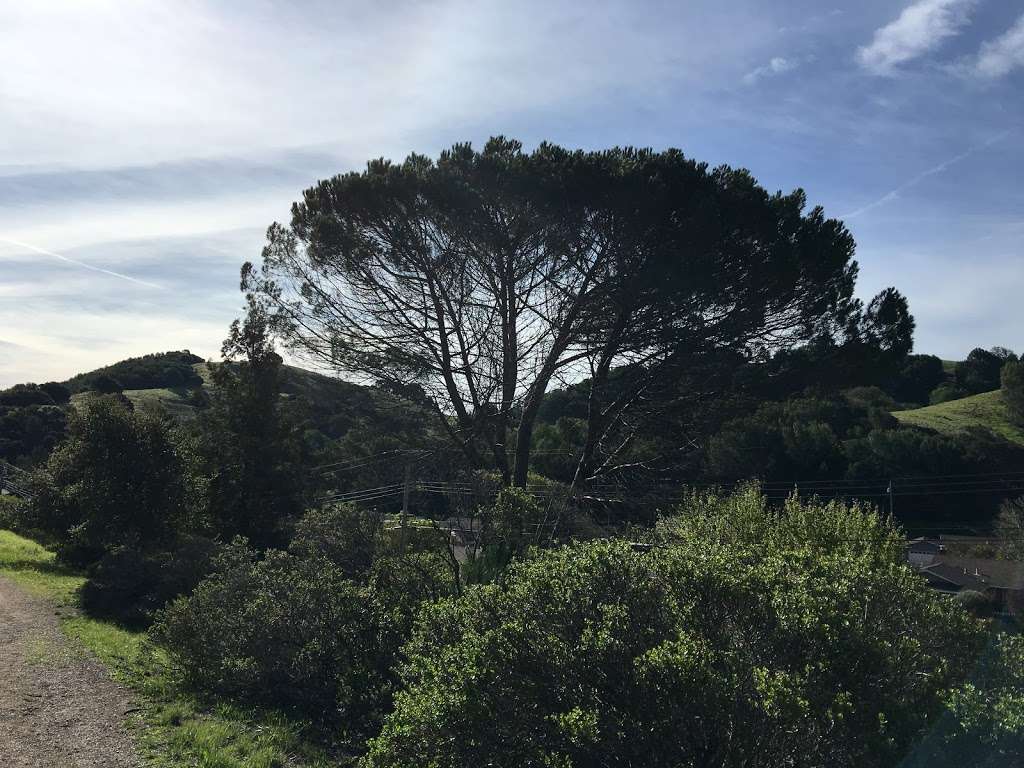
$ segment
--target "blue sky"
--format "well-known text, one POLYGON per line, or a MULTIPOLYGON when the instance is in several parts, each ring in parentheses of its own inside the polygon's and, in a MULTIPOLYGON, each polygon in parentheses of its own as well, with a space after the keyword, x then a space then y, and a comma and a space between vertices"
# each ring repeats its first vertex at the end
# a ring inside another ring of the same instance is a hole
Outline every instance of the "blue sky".
POLYGON ((35 0, 31 3, 0 2, 0 384, 59 378, 131 355, 180 347, 214 357, 229 322, 239 313, 238 266, 258 256, 267 224, 287 220, 290 202, 315 181, 381 156, 399 159, 411 151, 433 154, 459 140, 481 143, 493 133, 590 149, 620 144, 678 148, 699 160, 748 167, 769 190, 804 187, 812 203, 845 220, 857 239, 863 297, 892 284, 908 295, 918 323, 916 350, 957 359, 977 345, 1024 345, 1024 0, 862 0, 851 2, 720 0, 678 2, 546 1, 332 2, 35 0))

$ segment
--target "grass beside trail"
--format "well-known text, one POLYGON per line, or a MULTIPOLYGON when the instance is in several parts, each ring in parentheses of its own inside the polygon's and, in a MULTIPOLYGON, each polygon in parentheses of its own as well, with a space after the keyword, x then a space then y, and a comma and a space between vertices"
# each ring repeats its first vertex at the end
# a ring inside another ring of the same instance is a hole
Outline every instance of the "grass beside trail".
POLYGON ((903 423, 933 429, 942 433, 952 433, 961 432, 972 427, 983 427, 1012 442, 1024 445, 1024 429, 1011 421, 1000 391, 997 390, 939 404, 911 410, 893 412, 894 416, 903 423))
POLYGON ((162 652, 146 641, 145 634, 82 615, 77 609, 77 591, 86 579, 82 575, 57 563, 53 554, 33 541, 0 529, 0 572, 31 594, 46 599, 62 609, 62 628, 68 637, 97 656, 106 665, 114 678, 136 691, 141 709, 131 721, 139 744, 150 765, 162 768, 324 768, 331 765, 323 751, 303 739, 303 726, 280 715, 245 710, 228 704, 207 705, 180 690, 162 652))

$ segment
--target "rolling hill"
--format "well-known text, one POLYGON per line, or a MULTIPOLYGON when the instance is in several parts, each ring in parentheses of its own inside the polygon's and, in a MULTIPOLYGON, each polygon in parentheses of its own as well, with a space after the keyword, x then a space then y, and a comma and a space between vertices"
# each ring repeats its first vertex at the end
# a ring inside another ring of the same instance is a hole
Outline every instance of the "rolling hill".
MULTIPOLYGON (((376 387, 363 386, 294 366, 284 365, 281 386, 283 397, 300 402, 311 421, 328 438, 338 438, 355 426, 368 423, 379 424, 383 428, 400 426, 396 422, 417 422, 425 425, 433 422, 433 416, 421 406, 395 396, 376 387)), ((210 362, 194 362, 199 359, 186 352, 167 352, 128 360, 74 377, 66 383, 74 393, 70 399, 73 404, 92 396, 92 392, 84 389, 102 375, 137 384, 123 388, 122 392, 138 410, 160 410, 182 422, 194 418, 203 401, 202 391, 211 389, 210 362)))
POLYGON ((947 434, 962 432, 973 427, 985 428, 1011 442, 1024 446, 1024 429, 1012 422, 999 390, 988 392, 921 408, 894 412, 893 415, 904 424, 932 429, 947 434))

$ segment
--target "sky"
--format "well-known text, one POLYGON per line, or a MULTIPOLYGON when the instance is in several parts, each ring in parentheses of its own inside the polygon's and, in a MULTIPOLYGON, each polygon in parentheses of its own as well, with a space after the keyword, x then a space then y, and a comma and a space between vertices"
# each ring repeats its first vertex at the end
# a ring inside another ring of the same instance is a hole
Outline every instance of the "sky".
POLYGON ((859 294, 866 299, 891 284, 907 295, 917 322, 916 351, 958 360, 975 346, 1024 346, 1024 0, 705 1, 601 0, 274 2, 255 0, 0 0, 0 385, 58 379, 133 355, 183 348, 212 359, 242 305, 238 267, 259 257, 267 225, 288 221, 291 202, 317 181, 385 156, 399 161, 412 151, 432 155, 460 140, 482 145, 491 134, 591 149, 620 145, 676 148, 704 162, 748 168, 768 190, 805 188, 810 203, 845 221, 858 243, 859 294))

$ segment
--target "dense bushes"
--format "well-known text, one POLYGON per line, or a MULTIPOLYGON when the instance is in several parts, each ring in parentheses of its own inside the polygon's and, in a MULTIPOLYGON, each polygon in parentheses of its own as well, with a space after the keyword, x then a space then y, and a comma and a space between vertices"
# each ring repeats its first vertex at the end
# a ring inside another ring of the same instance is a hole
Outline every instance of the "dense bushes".
POLYGON ((308 511, 297 524, 289 549, 295 555, 305 558, 321 558, 333 563, 347 578, 360 579, 368 573, 382 544, 383 521, 381 515, 373 511, 359 508, 352 504, 330 504, 308 511))
POLYGON ((150 622, 154 613, 176 597, 189 594, 202 579, 212 571, 214 558, 220 548, 212 540, 194 536, 183 536, 165 549, 153 552, 121 547, 111 550, 89 569, 89 578, 80 592, 81 607, 90 615, 113 620, 130 626, 144 626, 150 622))
POLYGON ((1002 398, 1009 412, 1011 419, 1024 426, 1024 361, 1011 361, 1004 365, 1001 372, 1001 388, 1002 398))
POLYGON ((1000 385, 1000 371, 1007 362, 1013 362, 1017 360, 1017 356, 1010 350, 1000 347, 995 347, 990 350, 979 348, 973 349, 964 361, 957 363, 955 370, 955 379, 958 387, 970 394, 977 394, 998 389, 1000 385))
POLYGON ((936 387, 930 394, 928 402, 932 405, 959 399, 969 396, 969 392, 953 382, 944 382, 936 387))
MULTIPOLYGON (((65 436, 67 416, 65 408, 54 403, 49 394, 39 388, 39 398, 32 398, 30 402, 19 404, 0 404, 0 458, 15 463, 29 464, 40 463, 46 459, 60 440, 65 436)), ((16 401, 21 398, 11 398, 16 401)))
MULTIPOLYGON (((861 387, 837 396, 809 394, 780 403, 764 403, 748 416, 731 420, 705 442, 703 476, 723 482, 732 482, 754 476, 771 483, 826 480, 837 486, 876 495, 884 491, 885 482, 878 479, 909 477, 919 478, 1015 470, 1024 458, 1021 448, 981 428, 967 429, 952 435, 902 425, 888 412, 892 404, 880 389, 861 387)), ((956 514, 959 521, 992 518, 1001 499, 998 494, 966 496, 928 495, 926 486, 917 488, 913 496, 904 494, 900 501, 900 515, 935 520, 956 514)))
POLYGON ((68 438, 51 454, 46 471, 36 474, 34 497, 26 512, 34 528, 43 531, 56 542, 58 555, 67 562, 80 566, 90 565, 118 547, 148 549, 170 540, 185 523, 187 490, 178 450, 167 424, 152 415, 133 411, 128 403, 116 396, 95 396, 73 411, 68 425, 68 438))
POLYGON ((967 680, 949 691, 945 698, 947 713, 911 758, 901 764, 905 768, 1000 768, 1024 764, 1024 637, 1018 633, 997 632, 993 634, 987 647, 967 680))
POLYGON ((396 649, 364 588, 345 578, 344 574, 325 560, 300 558, 283 552, 270 551, 259 561, 254 553, 237 544, 221 555, 213 575, 201 583, 189 598, 175 601, 161 613, 151 632, 153 638, 167 648, 188 683, 208 691, 237 696, 262 703, 293 708, 309 716, 355 729, 376 721, 387 704, 391 688, 390 671, 396 649))
POLYGON ((945 373, 942 361, 938 356, 917 354, 908 356, 896 378, 889 387, 893 395, 899 402, 922 404, 928 404, 931 392, 945 381, 945 373))
POLYGON ((789 504, 782 513, 771 512, 754 492, 730 498, 694 497, 663 523, 650 551, 643 551, 618 540, 568 546, 513 565, 501 584, 470 588, 462 597, 426 605, 405 652, 404 686, 379 738, 372 742, 366 766, 497 766, 642 765, 646 766, 807 765, 893 765, 939 712, 942 691, 968 666, 980 639, 975 622, 958 607, 934 595, 903 563, 900 536, 874 515, 854 507, 789 504))

